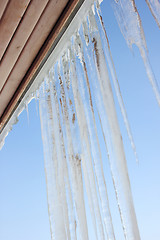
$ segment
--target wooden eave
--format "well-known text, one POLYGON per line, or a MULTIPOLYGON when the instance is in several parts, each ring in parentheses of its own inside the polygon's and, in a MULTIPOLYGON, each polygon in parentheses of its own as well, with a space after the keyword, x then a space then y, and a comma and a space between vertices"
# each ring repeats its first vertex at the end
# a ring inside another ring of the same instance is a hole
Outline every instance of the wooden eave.
POLYGON ((19 0, 21 1, 13 0, 1 0, 0 3, 0 133, 2 132, 8 121, 32 84, 36 76, 52 51, 65 31, 83 2, 85 0, 19 0))

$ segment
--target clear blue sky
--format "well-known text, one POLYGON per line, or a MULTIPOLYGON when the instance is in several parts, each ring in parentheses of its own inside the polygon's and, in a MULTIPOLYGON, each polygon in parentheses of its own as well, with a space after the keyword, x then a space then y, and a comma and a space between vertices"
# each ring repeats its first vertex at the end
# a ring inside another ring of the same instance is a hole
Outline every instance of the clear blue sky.
MULTIPOLYGON (((124 142, 135 208, 141 236, 142 240, 160 239, 160 230, 159 226, 160 220, 160 139, 160 111, 144 68, 138 49, 135 46, 132 53, 128 48, 124 39, 119 29, 110 6, 110 1, 104 0, 101 7, 113 57, 124 101, 136 146, 139 159, 139 165, 137 165, 126 132, 119 109, 117 104, 117 109, 124 142)), ((39 117, 36 111, 36 105, 34 99, 29 105, 29 123, 28 123, 26 110, 20 115, 18 124, 13 127, 13 129, 7 137, 4 147, 0 152, 0 239, 3 240, 50 240, 50 234, 47 205, 45 179, 43 157, 43 152, 39 117)), ((141 17, 149 52, 149 55, 153 70, 160 86, 160 30, 156 24, 144 0, 140 1, 135 1, 141 17)), ((117 227, 117 240, 123 240, 121 230, 117 227)), ((115 215, 113 204, 115 200, 110 197, 111 207, 113 207, 112 214, 115 215)), ((112 217, 115 224, 117 217, 112 217)), ((112 196, 112 190, 109 190, 110 196, 112 196)))

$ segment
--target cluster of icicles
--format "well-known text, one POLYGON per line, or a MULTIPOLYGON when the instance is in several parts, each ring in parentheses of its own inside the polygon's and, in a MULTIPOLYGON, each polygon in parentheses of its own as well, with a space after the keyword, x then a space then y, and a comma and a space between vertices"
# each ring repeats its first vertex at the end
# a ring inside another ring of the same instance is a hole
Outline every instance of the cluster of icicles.
MULTIPOLYGON (((125 239, 134 240, 140 239, 130 186, 123 144, 114 102, 112 90, 108 72, 109 68, 118 100, 131 144, 136 156, 135 147, 123 102, 109 46, 109 44, 98 3, 96 3, 93 8, 88 11, 88 15, 82 21, 81 27, 77 31, 71 38, 70 43, 54 65, 46 75, 38 91, 39 98, 42 133, 44 148, 48 203, 49 215, 52 240, 80 239, 85 240, 89 239, 86 215, 86 211, 90 212, 95 238, 99 240, 108 239, 115 239, 114 227, 112 223, 112 218, 109 205, 106 181, 105 181, 102 158, 103 152, 101 148, 102 141, 104 142, 108 155, 107 161, 109 161, 110 168, 125 239), (89 205, 89 210, 86 209, 86 197, 89 205)), ((154 90, 158 102, 160 105, 160 97, 158 88, 148 60, 145 40, 139 15, 135 6, 134 1, 130 0, 114 1, 113 5, 117 19, 123 34, 130 46, 134 43, 139 47, 147 72, 150 81, 154 90)), ((153 7, 160 2, 147 0, 149 5, 154 2, 153 7)))

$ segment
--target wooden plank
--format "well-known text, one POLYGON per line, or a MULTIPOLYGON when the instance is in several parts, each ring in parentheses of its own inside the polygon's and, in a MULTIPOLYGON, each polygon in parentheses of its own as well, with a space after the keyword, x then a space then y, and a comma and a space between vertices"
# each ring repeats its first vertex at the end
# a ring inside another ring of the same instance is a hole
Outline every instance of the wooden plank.
POLYGON ((10 0, 4 13, 0 21, 0 60, 1 60, 4 53, 15 31, 30 1, 31 0, 23 0, 19 1, 15 0, 10 0))
POLYGON ((54 26, 60 15, 66 6, 68 1, 69 0, 61 0, 61 4, 55 0, 51 0, 46 7, 37 24, 22 52, 17 61, 15 66, 9 76, 0 94, 0 117, 8 104, 15 92, 18 86, 22 80, 31 64, 38 53, 41 47, 45 41, 54 26))
POLYGON ((68 5, 55 26, 51 32, 45 43, 41 49, 37 56, 33 62, 30 68, 21 82, 18 88, 13 97, 9 103, 2 116, 1 115, 0 124, 0 132, 2 132, 5 126, 17 107, 22 100, 25 95, 26 92, 30 87, 39 71, 47 59, 49 55, 56 45, 60 38, 63 34, 69 25, 71 21, 80 7, 84 1, 85 0, 70 0, 68 5))
POLYGON ((4 12, 6 7, 9 0, 0 0, 0 20, 4 12))
MULTIPOLYGON (((0 93, 8 77, 18 58, 25 45, 36 25, 39 19, 49 0, 33 0, 29 5, 25 13, 23 18, 18 27, 4 55, 0 65, 0 79, 1 77, 0 84, 0 93)), ((53 0, 54 4, 57 0, 53 0)))

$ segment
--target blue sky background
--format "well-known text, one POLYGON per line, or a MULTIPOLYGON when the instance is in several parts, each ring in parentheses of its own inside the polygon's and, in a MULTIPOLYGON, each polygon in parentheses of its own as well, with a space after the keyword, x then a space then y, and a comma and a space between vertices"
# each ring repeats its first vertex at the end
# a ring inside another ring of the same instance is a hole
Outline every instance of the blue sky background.
MULTIPOLYGON (((132 53, 128 48, 116 22, 111 6, 111 1, 104 0, 101 7, 115 65, 121 90, 136 146, 140 164, 136 164, 135 158, 128 139, 118 105, 116 99, 115 101, 124 143, 135 208, 141 236, 142 240, 160 239, 160 231, 159 227, 160 217, 160 137, 160 111, 145 71, 144 65, 138 50, 134 45, 132 53)), ((29 121, 28 123, 26 111, 23 111, 19 118, 18 124, 13 127, 13 129, 7 137, 3 148, 0 152, 0 240, 36 240, 50 240, 50 234, 47 204, 45 179, 43 157, 43 150, 41 137, 40 122, 38 114, 36 110, 36 104, 34 100, 29 104, 29 121)), ((160 30, 156 24, 144 0, 142 1, 136 1, 137 7, 141 17, 149 52, 149 55, 153 70, 160 87, 160 30)), ((114 225, 116 226, 117 238, 119 240, 123 239, 121 230, 117 223, 121 223, 116 215, 115 200, 113 194, 113 190, 109 189, 110 202, 114 225)), ((105 170, 108 183, 111 182, 106 166, 105 170)))

